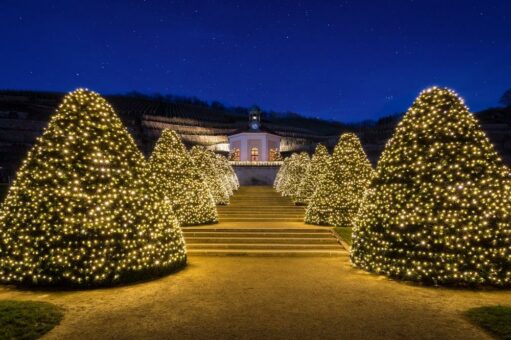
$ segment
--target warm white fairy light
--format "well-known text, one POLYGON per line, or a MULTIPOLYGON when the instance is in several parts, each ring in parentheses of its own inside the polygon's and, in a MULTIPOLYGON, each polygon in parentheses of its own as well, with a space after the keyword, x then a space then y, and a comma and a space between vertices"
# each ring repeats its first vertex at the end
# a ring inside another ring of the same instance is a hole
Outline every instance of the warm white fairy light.
POLYGON ((151 171, 158 185, 157 189, 162 199, 167 199, 172 206, 174 212, 181 225, 195 225, 211 223, 216 223, 218 220, 218 216, 215 202, 209 188, 199 170, 195 165, 179 136, 174 131, 165 129, 162 133, 150 158, 150 163, 151 171))
POLYGON ((239 181, 235 172, 233 168, 229 162, 227 158, 219 154, 215 154, 217 167, 220 171, 223 180, 228 189, 228 192, 232 195, 234 191, 238 190, 239 186, 239 181))
POLYGON ((282 161, 282 157, 279 148, 271 148, 269 151, 269 157, 268 159, 271 163, 272 162, 282 161))
POLYGON ((354 133, 344 133, 340 138, 331 158, 328 171, 323 177, 310 201, 306 211, 305 218, 306 223, 322 225, 330 225, 346 227, 352 227, 357 215, 360 205, 373 174, 373 170, 358 138, 354 133))
POLYGON ((196 166, 199 170, 208 186, 216 204, 223 205, 229 204, 229 189, 221 170, 217 165, 217 160, 215 154, 211 151, 199 146, 195 146, 190 149, 190 154, 196 166))
POLYGON ((435 87, 422 92, 397 127, 394 135, 388 143, 377 166, 376 176, 371 185, 354 232, 351 259, 356 266, 375 272, 402 279, 438 284, 481 285, 509 286, 511 282, 511 174, 498 155, 477 121, 453 90, 435 87))
POLYGON ((40 136, 24 161, 0 210, 0 280, 5 283, 54 284, 89 286, 114 283, 167 272, 186 262, 184 242, 179 226, 168 203, 157 198, 147 164, 127 130, 109 104, 97 94, 81 88, 66 96, 41 137, 40 136))
POLYGON ((292 156, 288 157, 283 160, 277 173, 273 185, 274 189, 278 192, 282 192, 282 186, 284 182, 284 177, 287 171, 288 166, 291 161, 292 156))
POLYGON ((299 185, 295 201, 296 204, 308 204, 315 191, 322 179, 328 171, 329 167, 329 156, 328 151, 324 145, 318 144, 316 147, 314 155, 308 165, 304 176, 299 185))
POLYGON ((302 152, 298 154, 296 152, 290 156, 288 163, 285 162, 277 179, 275 183, 277 190, 284 196, 288 196, 295 200, 297 195, 300 183, 304 176, 308 166, 310 159, 307 153, 302 152))

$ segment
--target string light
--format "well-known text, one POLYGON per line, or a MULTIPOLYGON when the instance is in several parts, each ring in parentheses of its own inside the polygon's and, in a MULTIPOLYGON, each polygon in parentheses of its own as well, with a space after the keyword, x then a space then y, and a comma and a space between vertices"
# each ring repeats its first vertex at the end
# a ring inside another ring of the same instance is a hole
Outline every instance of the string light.
POLYGON ((65 97, 42 134, 36 141, 18 172, 5 200, 0 209, 0 280, 4 283, 50 285, 95 286, 133 280, 154 275, 160 275, 186 263, 185 246, 179 225, 168 202, 158 199, 147 163, 129 133, 110 105, 96 93, 79 88, 65 97))
POLYGON ((300 183, 304 176, 308 166, 310 159, 307 153, 302 152, 298 154, 296 152, 289 157, 289 161, 284 163, 282 171, 278 177, 278 183, 274 183, 279 193, 280 191, 283 196, 289 196, 295 201, 300 183))
POLYGON ((195 225, 211 223, 216 223, 218 220, 218 216, 215 202, 209 188, 176 132, 168 129, 164 129, 156 145, 150 158, 150 165, 152 173, 158 184, 157 188, 161 199, 165 199, 169 201, 172 206, 174 212, 181 225, 195 225))
POLYGON ((223 205, 229 205, 229 185, 222 174, 221 170, 217 166, 217 160, 214 153, 200 146, 193 146, 190 151, 190 154, 196 167, 197 167, 204 178, 205 183, 209 186, 210 191, 216 204, 223 205))
POLYGON ((269 161, 271 162, 278 161, 282 161, 282 157, 279 148, 273 148, 269 149, 269 161))
POLYGON ((423 91, 398 125, 394 134, 387 144, 376 169, 376 176, 372 182, 354 229, 351 259, 353 264, 366 270, 401 279, 436 284, 511 286, 511 174, 498 155, 477 121, 454 91, 435 87, 423 91))
POLYGON ((331 158, 328 171, 319 184, 307 207, 305 217, 305 222, 310 224, 342 226, 343 227, 352 227, 366 190, 373 175, 373 170, 358 138, 354 133, 344 133, 341 136, 331 158))
POLYGON ((228 189, 228 192, 232 195, 234 191, 239 190, 239 181, 235 172, 233 168, 230 164, 227 158, 219 154, 215 154, 217 167, 219 170, 224 182, 228 189))
POLYGON ((299 185, 295 203, 300 205, 304 205, 308 204, 318 185, 327 172, 329 164, 329 156, 328 151, 324 145, 318 144, 316 147, 314 155, 308 165, 304 176, 299 185))
POLYGON ((282 193, 282 186, 284 182, 284 178, 288 167, 294 154, 291 155, 291 156, 284 159, 276 175, 273 186, 276 191, 280 193, 281 191, 282 193))

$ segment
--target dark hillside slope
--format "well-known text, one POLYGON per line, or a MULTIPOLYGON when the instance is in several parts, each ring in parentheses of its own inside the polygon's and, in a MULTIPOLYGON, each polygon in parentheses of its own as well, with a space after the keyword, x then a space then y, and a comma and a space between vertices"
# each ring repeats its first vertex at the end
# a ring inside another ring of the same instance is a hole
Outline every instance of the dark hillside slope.
MULTIPOLYGON (((154 96, 128 95, 105 96, 120 115, 141 149, 146 155, 150 153, 162 129, 169 128, 177 131, 188 146, 200 144, 220 152, 227 151, 227 136, 237 130, 246 126, 248 108, 227 108, 218 103, 211 105, 198 100, 189 100, 154 96)), ((0 91, 0 183, 10 180, 37 136, 39 136, 64 95, 60 93, 29 91, 0 91)), ((282 139, 281 147, 284 154, 296 151, 312 151, 318 142, 324 143, 331 149, 336 144, 339 134, 346 131, 352 131, 359 135, 372 162, 376 162, 387 140, 391 136, 400 116, 389 116, 374 122, 366 122, 358 124, 349 124, 304 117, 293 113, 283 114, 264 112, 263 117, 263 125, 281 135, 282 139)), ((507 163, 511 165, 511 109, 489 109, 478 114, 483 126, 507 163)))

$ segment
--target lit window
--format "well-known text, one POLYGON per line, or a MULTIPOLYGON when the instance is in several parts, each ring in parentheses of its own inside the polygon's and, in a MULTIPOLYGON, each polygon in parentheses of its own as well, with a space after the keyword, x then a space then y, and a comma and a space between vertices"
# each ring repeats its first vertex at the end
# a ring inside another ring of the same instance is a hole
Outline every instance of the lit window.
POLYGON ((258 161, 259 159, 259 152, 257 147, 253 147, 251 150, 251 161, 258 161))

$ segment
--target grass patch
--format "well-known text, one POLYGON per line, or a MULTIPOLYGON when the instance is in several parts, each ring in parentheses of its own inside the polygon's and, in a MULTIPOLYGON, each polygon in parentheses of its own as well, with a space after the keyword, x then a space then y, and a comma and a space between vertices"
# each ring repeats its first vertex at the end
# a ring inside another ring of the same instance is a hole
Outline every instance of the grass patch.
POLYGON ((352 238, 352 228, 350 227, 336 227, 334 228, 336 232, 341 238, 341 239, 349 245, 351 246, 352 238))
POLYGON ((59 324, 63 316, 63 312, 56 306, 50 303, 33 301, 24 301, 4 300, 0 302, 0 339, 37 339, 59 324))
POLYGON ((465 312, 465 315, 474 323, 501 339, 511 339, 511 307, 505 306, 486 306, 484 307, 472 308, 465 312))

